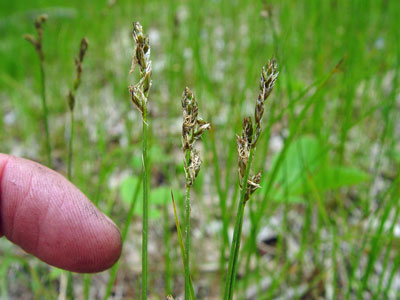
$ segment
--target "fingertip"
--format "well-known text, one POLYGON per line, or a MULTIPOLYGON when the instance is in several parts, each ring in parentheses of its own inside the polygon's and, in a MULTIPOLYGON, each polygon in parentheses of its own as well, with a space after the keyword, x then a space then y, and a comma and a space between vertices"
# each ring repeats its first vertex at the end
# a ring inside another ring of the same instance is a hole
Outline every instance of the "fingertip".
POLYGON ((120 258, 122 251, 122 241, 119 229, 114 225, 107 224, 105 228, 98 228, 93 230, 96 237, 86 241, 86 245, 83 246, 83 249, 75 260, 69 264, 65 265, 64 268, 77 273, 96 273, 104 271, 112 267, 120 258))
POLYGON ((122 246, 121 235, 117 226, 111 220, 98 210, 88 198, 64 177, 50 169, 31 161, 6 155, 0 153, 0 167, 2 171, 0 179, 0 237, 3 233, 6 238, 50 265, 76 272, 85 273, 92 273, 104 271, 113 265, 120 258, 122 246))

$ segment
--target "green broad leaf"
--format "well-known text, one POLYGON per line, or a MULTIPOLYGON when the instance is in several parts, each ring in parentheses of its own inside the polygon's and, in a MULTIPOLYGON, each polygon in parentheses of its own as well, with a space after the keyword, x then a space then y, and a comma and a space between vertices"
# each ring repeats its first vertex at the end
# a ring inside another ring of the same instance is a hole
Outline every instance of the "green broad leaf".
POLYGON ((368 174, 363 171, 359 169, 354 167, 338 166, 329 166, 329 165, 313 173, 308 173, 307 181, 302 183, 298 182, 292 186, 291 185, 290 192, 291 195, 301 195, 309 192, 315 189, 320 192, 324 192, 328 190, 333 190, 345 187, 357 185, 361 183, 365 182, 369 180, 368 174))
MULTIPOLYGON (((286 156, 279 167, 277 175, 271 195, 272 199, 279 202, 294 203, 301 203, 305 201, 302 195, 310 193, 313 189, 322 192, 338 189, 343 187, 356 185, 366 181, 370 178, 367 173, 355 167, 347 166, 331 165, 326 158, 326 150, 323 149, 315 138, 311 136, 303 136, 293 142, 289 147, 287 151, 286 156)), ((278 153, 273 160, 273 166, 277 163, 278 153)))
MULTIPOLYGON (((312 172, 319 167, 325 158, 325 153, 315 138, 311 136, 303 136, 292 142, 288 149, 286 154, 279 167, 277 175, 274 183, 285 188, 302 179, 307 172, 312 172)), ((272 170, 278 162, 279 152, 273 157, 272 170)))
POLYGON ((354 167, 338 166, 331 166, 318 173, 312 177, 314 182, 315 186, 321 191, 336 189, 343 187, 357 185, 364 182, 368 181, 369 177, 367 173, 359 169, 354 167))

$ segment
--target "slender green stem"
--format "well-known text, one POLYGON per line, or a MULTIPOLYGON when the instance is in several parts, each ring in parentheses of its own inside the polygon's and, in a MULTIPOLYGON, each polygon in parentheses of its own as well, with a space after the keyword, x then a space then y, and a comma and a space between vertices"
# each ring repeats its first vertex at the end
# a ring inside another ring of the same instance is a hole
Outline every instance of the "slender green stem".
POLYGON ((43 111, 43 119, 45 132, 46 146, 46 151, 48 163, 48 167, 52 169, 52 152, 51 148, 49 131, 48 120, 48 110, 46 96, 46 84, 44 64, 41 60, 40 64, 41 82, 42 107, 43 111))
POLYGON ((73 151, 73 146, 74 128, 74 113, 73 109, 70 113, 70 133, 68 149, 68 167, 67 171, 68 179, 71 180, 72 176, 72 169, 73 151))
POLYGON ((242 231, 243 219, 245 203, 245 198, 247 190, 247 184, 254 154, 254 147, 250 151, 248 163, 246 169, 245 175, 242 182, 242 188, 240 192, 240 199, 238 207, 235 225, 232 243, 230 253, 229 264, 227 273, 226 280, 224 295, 224 300, 232 300, 233 298, 235 280, 237 272, 238 264, 238 256, 240 248, 241 235, 242 231))
POLYGON ((170 238, 170 232, 169 223, 168 208, 166 200, 163 206, 164 231, 164 249, 165 271, 165 294, 168 295, 172 294, 172 277, 171 262, 170 251, 171 247, 170 238))
MULTIPOLYGON (((182 261, 185 269, 186 263, 186 253, 184 244, 182 236, 182 233, 178 217, 176 209, 175 201, 173 195, 172 191, 171 190, 171 195, 173 206, 175 220, 177 231, 178 236, 178 240, 180 248, 182 259, 182 261)), ((190 299, 192 300, 196 300, 195 295, 191 277, 190 278, 190 283, 189 281, 190 287, 190 299)))
POLYGON ((84 298, 85 300, 89 300, 90 291, 91 275, 87 274, 85 274, 83 275, 84 283, 84 298))
MULTIPOLYGON (((73 149, 74 127, 74 112, 72 109, 70 112, 70 133, 68 145, 68 159, 67 166, 68 164, 67 173, 67 177, 69 181, 72 181, 72 171, 73 149)), ((68 297, 72 299, 74 296, 74 291, 72 281, 73 280, 71 272, 67 272, 61 276, 66 276, 66 285, 67 287, 66 292, 68 297)))
MULTIPOLYGON (((185 300, 189 300, 190 296, 190 216, 191 212, 190 201, 190 185, 186 184, 185 210, 185 250, 186 254, 185 255, 186 259, 185 270, 185 300)), ((186 163, 187 167, 189 165, 190 155, 191 151, 187 149, 186 154, 186 163)))
POLYGON ((143 150, 143 174, 142 172, 143 180, 143 213, 142 236, 142 300, 147 300, 147 268, 148 246, 148 180, 147 149, 148 145, 147 144, 148 132, 147 113, 147 109, 146 104, 144 104, 142 118, 143 116, 143 150))
POLYGON ((186 210, 185 215, 185 236, 186 234, 185 243, 186 260, 185 269, 185 300, 189 300, 189 291, 190 271, 190 267, 189 269, 190 261, 190 210, 191 212, 190 203, 190 188, 188 185, 186 188, 185 209, 186 210))

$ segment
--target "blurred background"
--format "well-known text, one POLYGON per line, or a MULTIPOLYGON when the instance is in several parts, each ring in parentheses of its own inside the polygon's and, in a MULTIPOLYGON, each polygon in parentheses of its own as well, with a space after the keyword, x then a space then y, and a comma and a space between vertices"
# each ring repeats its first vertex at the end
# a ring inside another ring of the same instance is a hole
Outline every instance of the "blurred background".
MULTIPOLYGON (((22 37, 26 33, 35 34, 34 21, 41 14, 49 15, 44 27, 43 40, 53 168, 66 176, 70 121, 67 96, 75 77, 74 59, 78 54, 80 39, 85 36, 90 44, 83 65, 82 83, 76 95, 74 152, 72 181, 123 229, 132 201, 136 201, 115 283, 109 270, 91 277, 88 299, 104 299, 109 285, 109 299, 139 299, 141 271, 141 195, 135 192, 141 169, 141 116, 130 100, 128 85, 137 82, 138 74, 129 75, 134 44, 131 36, 132 22, 139 21, 150 38, 153 73, 149 102, 151 137, 150 159, 152 168, 149 246, 149 299, 164 299, 168 293, 182 300, 184 276, 170 194, 171 187, 176 198, 179 218, 183 223, 183 200, 184 178, 181 144, 181 95, 187 85, 193 90, 198 100, 200 115, 212 123, 213 129, 204 135, 201 145, 203 165, 192 195, 192 276, 197 299, 221 299, 238 197, 236 134, 240 134, 242 118, 253 114, 261 70, 269 58, 276 57, 280 73, 276 86, 265 108, 262 136, 257 148, 253 170, 263 170, 262 188, 253 195, 246 208, 236 290, 236 299, 400 299, 399 165, 400 161, 399 84, 400 60, 399 36, 400 2, 395 0, 251 0, 163 0, 134 1, 38 0, 21 1, 1 0, 0 8, 0 151, 47 164, 41 103, 39 59, 32 46, 22 37)), ((60 299, 60 270, 45 265, 2 238, 0 244, 0 299, 60 299)), ((72 289, 65 298, 84 299, 84 277, 73 273, 72 289)))

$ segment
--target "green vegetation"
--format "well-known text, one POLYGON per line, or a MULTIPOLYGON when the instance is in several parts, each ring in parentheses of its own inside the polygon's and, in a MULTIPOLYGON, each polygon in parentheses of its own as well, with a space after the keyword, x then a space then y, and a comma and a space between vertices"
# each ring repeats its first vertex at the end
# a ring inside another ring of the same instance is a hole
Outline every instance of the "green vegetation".
MULTIPOLYGON (((36 160, 69 177, 103 211, 119 225, 124 242, 122 258, 111 270, 88 277, 73 273, 67 281, 72 287, 66 294, 67 299, 82 293, 86 299, 146 299, 184 298, 185 288, 191 299, 222 299, 225 291, 226 299, 394 299, 400 298, 400 288, 397 283, 400 273, 399 196, 400 139, 399 134, 400 33, 398 29, 400 2, 387 0, 281 0, 211 0, 87 1, 0 1, 0 141, 0 151, 36 160), (191 151, 182 153, 182 90, 189 85, 199 101, 201 115, 212 124, 211 129, 196 145, 203 159, 202 169, 190 189, 190 210, 182 160, 188 165, 191 151), (241 135, 243 117, 254 116, 254 104, 258 95, 261 68, 271 56, 277 60, 279 73, 275 88, 266 102, 256 152, 250 154, 249 169, 238 174, 237 135, 241 135), (150 84, 147 64, 139 65, 140 71, 129 74, 133 50, 132 21, 140 21, 151 47, 151 93, 147 94, 150 84), (67 100, 70 89, 76 94, 76 67, 73 62, 83 35, 91 46, 85 57, 76 101, 72 109, 67 100), (42 27, 41 52, 36 53, 39 36, 30 36, 36 51, 22 38, 25 33, 33 33, 36 17, 46 14, 48 18, 42 27), (258 188, 244 207, 247 178, 262 170, 258 188), (138 114, 130 100, 139 88, 149 100, 138 114), (141 259, 148 255, 142 274, 141 259), (126 88, 135 81, 143 84, 126 88), (175 198, 171 204, 171 189, 175 198)), ((5 240, 0 239, 0 299, 11 299, 21 296, 38 299, 54 299, 59 297, 61 272, 25 254, 5 240)))

